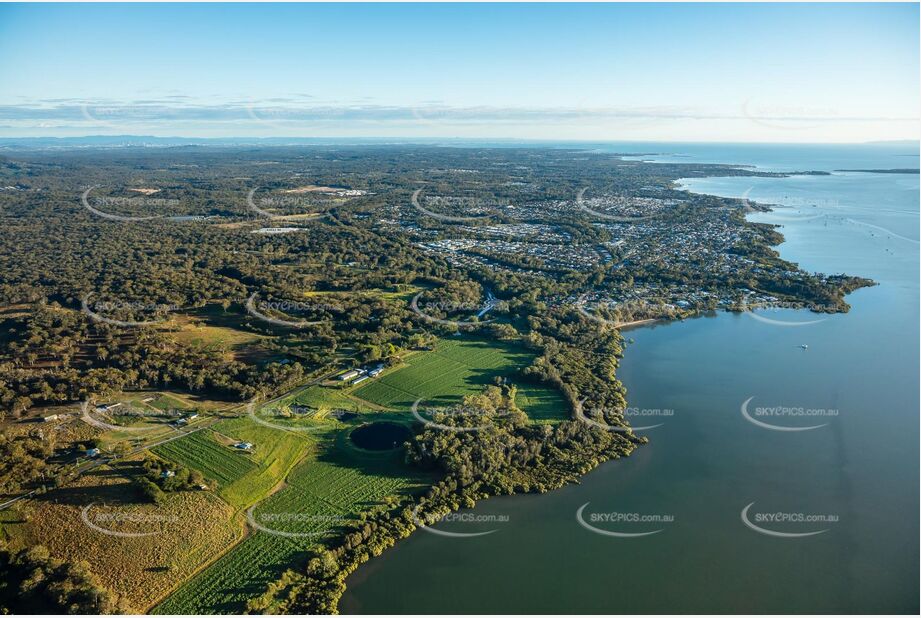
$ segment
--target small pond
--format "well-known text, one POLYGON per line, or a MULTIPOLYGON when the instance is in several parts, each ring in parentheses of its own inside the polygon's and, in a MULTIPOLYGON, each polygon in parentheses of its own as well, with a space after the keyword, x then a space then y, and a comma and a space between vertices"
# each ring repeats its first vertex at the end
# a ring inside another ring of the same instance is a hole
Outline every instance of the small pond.
POLYGON ((351 432, 350 438, 357 447, 367 450, 382 451, 397 448, 412 435, 406 426, 396 423, 383 421, 385 422, 376 422, 360 426, 351 432))

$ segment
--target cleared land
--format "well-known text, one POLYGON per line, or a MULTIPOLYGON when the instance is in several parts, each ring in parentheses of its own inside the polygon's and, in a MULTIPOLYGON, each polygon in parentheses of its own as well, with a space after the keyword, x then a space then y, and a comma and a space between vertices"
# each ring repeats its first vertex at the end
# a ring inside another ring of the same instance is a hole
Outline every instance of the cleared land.
POLYGON ((73 485, 2 512, 3 528, 13 547, 45 545, 53 556, 70 561, 86 561, 105 587, 125 597, 133 610, 143 613, 218 554, 243 536, 243 526, 232 518, 233 510, 215 495, 206 491, 170 493, 161 506, 141 502, 134 483, 120 475, 121 470, 104 467, 82 477, 73 485), (93 505, 85 514, 90 523, 107 530, 123 533, 155 533, 148 536, 128 537, 106 534, 87 525, 83 517, 85 507, 93 505))

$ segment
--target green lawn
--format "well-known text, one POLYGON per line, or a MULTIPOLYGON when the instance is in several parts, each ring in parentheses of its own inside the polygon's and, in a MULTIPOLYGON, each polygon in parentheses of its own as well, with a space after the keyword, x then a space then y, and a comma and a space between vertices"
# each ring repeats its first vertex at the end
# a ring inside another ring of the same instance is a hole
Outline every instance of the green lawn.
POLYGON ((558 390, 545 386, 528 383, 519 383, 516 399, 516 405, 524 411, 532 421, 540 423, 551 422, 568 419, 570 415, 569 405, 558 390))

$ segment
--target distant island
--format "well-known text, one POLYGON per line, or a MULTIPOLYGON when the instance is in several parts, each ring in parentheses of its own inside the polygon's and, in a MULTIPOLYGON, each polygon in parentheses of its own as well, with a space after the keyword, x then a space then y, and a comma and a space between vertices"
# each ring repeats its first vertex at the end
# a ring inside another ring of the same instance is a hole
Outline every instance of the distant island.
POLYGON ((919 174, 921 171, 917 168, 895 168, 893 169, 836 169, 835 172, 852 172, 869 173, 892 174, 919 174))

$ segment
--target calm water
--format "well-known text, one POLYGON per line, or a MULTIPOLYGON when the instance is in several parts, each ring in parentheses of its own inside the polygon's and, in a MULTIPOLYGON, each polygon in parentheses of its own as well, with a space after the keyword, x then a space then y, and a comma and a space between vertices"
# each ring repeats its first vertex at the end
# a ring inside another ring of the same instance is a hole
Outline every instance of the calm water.
MULTIPOLYGON (((542 496, 518 496, 482 501, 469 515, 508 518, 504 521, 442 523, 437 528, 459 532, 497 531, 484 537, 443 537, 421 530, 351 576, 341 610, 348 613, 419 613, 918 612, 919 572, 918 228, 919 176, 848 173, 824 177, 696 179, 685 182, 690 190, 785 204, 789 207, 757 218, 784 224, 781 254, 807 270, 868 276, 881 284, 850 295, 851 312, 793 328, 730 313, 634 331, 618 376, 627 385, 631 407, 675 411, 638 424, 663 424, 646 432, 651 441, 628 459, 604 465, 576 485, 542 496), (763 420, 785 426, 825 425, 811 431, 770 431, 746 421, 739 408, 751 396, 753 406, 786 406, 830 411, 820 418, 783 417, 763 420), (837 522, 758 522, 756 514, 831 515, 837 522), (742 523, 741 509, 754 502, 748 518, 764 529, 788 533, 825 532, 807 537, 776 537, 758 533, 742 523), (577 523, 576 512, 588 502, 582 519, 604 531, 656 534, 626 538, 593 533, 577 523), (601 516, 625 513, 661 517, 655 522, 604 522, 601 516)), ((677 145, 658 159, 741 163, 783 170, 918 167, 917 147, 692 146, 677 145)), ((772 321, 797 322, 821 317, 800 310, 759 311, 772 321)), ((644 145, 635 152, 666 151, 644 145)))

